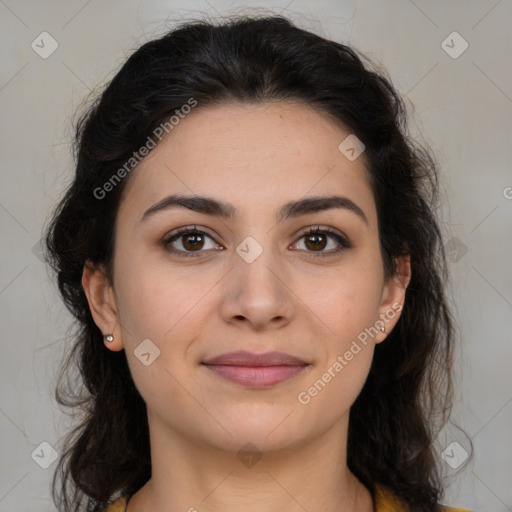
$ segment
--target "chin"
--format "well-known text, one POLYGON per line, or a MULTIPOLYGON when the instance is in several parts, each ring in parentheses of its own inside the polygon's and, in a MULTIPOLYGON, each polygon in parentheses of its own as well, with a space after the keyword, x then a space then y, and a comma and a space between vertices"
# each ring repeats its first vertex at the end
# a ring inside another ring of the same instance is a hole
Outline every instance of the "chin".
POLYGON ((284 408, 274 407, 273 411, 261 406, 257 408, 252 407, 246 410, 242 407, 238 408, 235 414, 218 416, 220 423, 225 427, 229 434, 222 429, 224 441, 228 441, 229 447, 238 449, 247 442, 251 442, 261 450, 271 450, 282 449, 296 441, 298 425, 296 423, 298 419, 297 415, 292 413, 292 407, 284 408))
POLYGON ((288 449, 297 441, 290 436, 289 432, 284 429, 281 433, 272 432, 276 425, 275 423, 271 428, 263 430, 258 427, 253 428, 240 426, 235 432, 230 431, 232 437, 227 436, 221 439, 216 442, 210 439, 210 442, 218 449, 233 453, 244 463, 244 455, 253 455, 255 459, 264 454, 278 451, 288 449))

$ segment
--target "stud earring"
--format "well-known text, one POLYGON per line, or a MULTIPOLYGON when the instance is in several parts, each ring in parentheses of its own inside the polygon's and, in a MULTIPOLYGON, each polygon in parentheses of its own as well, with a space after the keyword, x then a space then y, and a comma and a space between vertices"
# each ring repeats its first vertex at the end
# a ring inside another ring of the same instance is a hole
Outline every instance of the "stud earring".
POLYGON ((381 327, 381 331, 384 332, 385 332, 385 327, 383 324, 381 327))
POLYGON ((104 342, 106 343, 110 343, 114 340, 114 336, 111 334, 109 334, 104 336, 104 342))

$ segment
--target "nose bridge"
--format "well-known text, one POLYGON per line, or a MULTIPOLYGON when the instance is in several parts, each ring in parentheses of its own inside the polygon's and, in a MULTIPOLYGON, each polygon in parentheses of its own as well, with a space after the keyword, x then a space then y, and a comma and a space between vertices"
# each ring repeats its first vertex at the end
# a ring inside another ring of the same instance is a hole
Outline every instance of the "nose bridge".
POLYGON ((228 285, 224 299, 223 313, 230 318, 237 317, 244 317, 250 322, 256 324, 263 324, 277 317, 281 319, 290 318, 293 308, 293 300, 287 282, 286 267, 279 252, 278 247, 274 247, 274 242, 271 236, 263 235, 245 237, 238 245, 232 260, 233 270, 227 275, 228 285))
POLYGON ((234 258, 236 269, 237 279, 244 288, 257 289, 261 292, 271 292, 277 294, 282 293, 282 282, 283 278, 279 279, 277 276, 285 272, 283 263, 281 260, 278 248, 273 245, 272 235, 259 235, 257 240, 254 236, 250 235, 240 242, 236 248, 236 255, 234 258))

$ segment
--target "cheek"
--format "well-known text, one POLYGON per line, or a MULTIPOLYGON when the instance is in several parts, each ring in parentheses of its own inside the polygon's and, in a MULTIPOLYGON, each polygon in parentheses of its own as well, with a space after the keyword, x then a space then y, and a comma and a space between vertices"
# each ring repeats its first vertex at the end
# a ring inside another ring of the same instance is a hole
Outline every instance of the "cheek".
POLYGON ((123 334, 126 344, 133 348, 146 338, 153 340, 162 351, 168 352, 183 349, 178 340, 192 338, 196 329, 198 307, 216 282, 215 277, 199 269, 195 270, 191 268, 181 269, 174 267, 165 262, 157 262, 153 260, 149 265, 146 258, 134 254, 129 258, 120 257, 118 261, 119 278, 116 284, 120 319, 127 332, 123 334))
POLYGON ((327 414, 327 422, 334 422, 344 413, 348 411, 361 391, 367 378, 373 358, 374 346, 372 339, 374 332, 369 329, 374 323, 371 304, 375 294, 367 292, 363 293, 360 288, 336 287, 332 292, 318 297, 318 315, 321 319, 324 340, 317 352, 318 358, 317 367, 301 390, 302 394, 297 397, 300 404, 311 403, 314 410, 318 410, 320 414, 327 414))
MULTIPOLYGON (((133 380, 141 395, 151 410, 161 410, 164 403, 167 415, 179 417, 180 410, 187 406, 187 398, 180 383, 188 370, 184 364, 188 344, 194 339, 197 325, 194 321, 196 310, 195 306, 207 290, 196 286, 189 276, 185 277, 161 265, 146 265, 133 254, 131 258, 118 258, 119 279, 116 284, 118 299, 118 311, 123 330, 123 340, 127 358, 133 380), (149 365, 144 363, 143 353, 149 353, 149 365), (173 400, 169 400, 169 396, 174 396, 173 400)), ((202 282, 197 275, 198 283, 202 282)))
POLYGON ((377 313, 381 298, 380 273, 375 271, 375 267, 365 268, 346 267, 338 272, 329 274, 327 278, 304 281, 299 293, 305 303, 322 321, 328 335, 334 339, 336 344, 340 344, 350 336, 355 336, 364 329, 374 324, 378 317, 377 313))

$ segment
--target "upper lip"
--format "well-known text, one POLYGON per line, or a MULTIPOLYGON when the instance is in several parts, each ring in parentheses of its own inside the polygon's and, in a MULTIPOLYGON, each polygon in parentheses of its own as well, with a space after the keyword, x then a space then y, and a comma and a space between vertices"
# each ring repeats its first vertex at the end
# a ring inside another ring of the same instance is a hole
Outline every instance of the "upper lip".
POLYGON ((306 365, 307 363, 299 358, 283 352, 268 352, 259 354, 246 351, 233 352, 225 353, 207 360, 201 364, 214 365, 250 366, 275 366, 288 365, 293 366, 306 365))

